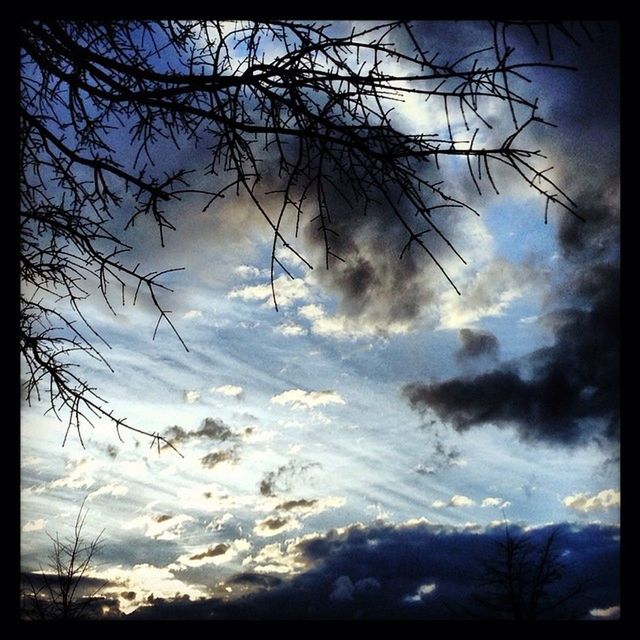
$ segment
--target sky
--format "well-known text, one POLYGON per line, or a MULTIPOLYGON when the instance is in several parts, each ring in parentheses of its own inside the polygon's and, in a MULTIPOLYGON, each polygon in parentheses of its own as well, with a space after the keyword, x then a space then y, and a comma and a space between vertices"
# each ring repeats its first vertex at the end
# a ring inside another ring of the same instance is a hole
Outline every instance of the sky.
MULTIPOLYGON (((582 616, 604 620, 620 615, 619 572, 619 168, 618 29, 610 23, 577 46, 560 41, 555 56, 579 67, 577 72, 536 71, 532 79, 545 116, 559 127, 535 129, 531 142, 547 151, 555 176, 576 200, 585 224, 555 209, 544 225, 544 202, 511 176, 501 176, 500 195, 473 196, 480 217, 457 211, 444 220, 467 264, 444 257, 459 296, 425 255, 398 261, 403 242, 384 210, 364 219, 344 210, 337 222, 345 261, 325 272, 311 231, 302 237, 303 246, 320 266, 311 271, 291 255, 283 257, 295 279, 277 275, 278 312, 274 309, 269 281, 270 235, 249 201, 232 197, 206 212, 187 202, 175 210, 176 228, 162 250, 151 226, 143 222, 128 233, 135 253, 150 265, 185 267, 167 278, 175 292, 164 297, 188 352, 164 325, 152 341, 155 316, 149 303, 126 304, 114 318, 98 297, 89 298, 82 310, 112 347, 103 351, 114 371, 82 360, 82 370, 117 414, 170 440, 179 451, 151 449, 149 441, 124 432, 122 443, 107 423, 83 430, 84 446, 71 436, 63 448, 64 427, 39 403, 21 407, 21 569, 36 572, 50 549, 49 533, 67 533, 85 498, 88 537, 104 531, 104 546, 91 576, 105 581, 103 614, 150 618, 337 617, 441 618, 470 596, 479 557, 487 557, 504 532, 504 523, 540 539, 555 526, 575 574, 591 576, 582 616)), ((420 23, 419 35, 446 52, 454 29, 463 28, 470 42, 485 33, 475 24, 420 23)), ((443 116, 413 99, 396 107, 399 126, 415 131, 443 116)), ((449 169, 467 194, 472 190, 455 166, 449 169)), ((523 37, 520 48, 545 56, 523 37)))

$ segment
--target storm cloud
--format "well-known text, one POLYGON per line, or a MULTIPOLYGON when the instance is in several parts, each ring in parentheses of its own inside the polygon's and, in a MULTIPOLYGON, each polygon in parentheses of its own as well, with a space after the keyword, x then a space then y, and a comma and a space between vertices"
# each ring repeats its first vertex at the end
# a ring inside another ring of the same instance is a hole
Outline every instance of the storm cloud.
POLYGON ((498 341, 495 335, 487 331, 474 330, 469 328, 464 328, 460 330, 458 335, 461 345, 460 349, 456 352, 456 359, 461 362, 471 359, 486 357, 492 359, 496 359, 498 355, 499 345, 498 341))
MULTIPOLYGON (((473 604, 484 574, 481 559, 492 558, 504 536, 504 528, 455 528, 421 522, 398 525, 352 525, 342 530, 306 536, 291 544, 288 550, 304 568, 302 573, 286 581, 272 581, 273 588, 226 601, 213 599, 196 602, 167 601, 137 610, 132 618, 313 619, 375 618, 380 619, 434 619, 500 617, 506 613, 499 610, 488 613, 479 609, 473 604)), ((619 531, 616 527, 593 525, 578 528, 567 524, 556 527, 561 552, 571 558, 557 587, 557 593, 576 581, 585 580, 586 588, 572 603, 572 613, 579 618, 588 618, 593 609, 605 609, 619 605, 619 531)), ((512 535, 526 535, 533 545, 544 542, 554 528, 546 526, 526 533, 514 525, 512 535)), ((250 582, 258 581, 267 586, 267 580, 250 576, 250 582)))
POLYGON ((523 440, 574 444, 600 438, 616 441, 619 432, 620 336, 620 273, 618 259, 619 221, 615 198, 605 191, 596 201, 594 194, 586 194, 581 200, 586 224, 568 216, 559 226, 559 245, 571 273, 551 294, 550 301, 556 309, 542 319, 554 333, 554 345, 538 350, 519 360, 505 363, 489 372, 426 384, 414 383, 405 386, 403 392, 411 407, 425 414, 431 412, 460 432, 481 425, 514 426, 523 440))

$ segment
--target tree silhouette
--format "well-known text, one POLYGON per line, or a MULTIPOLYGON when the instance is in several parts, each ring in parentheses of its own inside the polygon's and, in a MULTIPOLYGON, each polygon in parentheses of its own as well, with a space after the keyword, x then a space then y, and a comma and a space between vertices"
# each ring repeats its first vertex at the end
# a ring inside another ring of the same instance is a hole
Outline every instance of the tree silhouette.
POLYGON ((87 513, 84 500, 78 512, 71 537, 61 539, 58 533, 53 536, 48 534, 52 544, 47 566, 48 572, 41 566, 39 575, 23 575, 24 585, 21 592, 21 611, 23 619, 36 620, 75 620, 83 618, 88 611, 88 607, 96 602, 98 594, 105 585, 101 584, 87 595, 83 588, 95 557, 102 547, 102 533, 92 540, 87 540, 83 534, 87 513))
POLYGON ((169 289, 165 276, 177 269, 149 270, 126 255, 132 248, 124 231, 146 216, 155 222, 162 247, 166 232, 174 229, 175 212, 181 204, 198 202, 204 211, 229 194, 243 195, 267 222, 272 232, 270 270, 274 305, 278 309, 275 276, 280 270, 293 278, 281 258, 289 252, 312 268, 296 241, 303 224, 316 228, 325 252, 322 267, 349 257, 337 255, 333 225, 341 206, 365 214, 380 206, 393 213, 407 240, 399 256, 415 248, 423 251, 455 288, 436 251, 443 246, 465 261, 442 229, 441 219, 453 208, 477 213, 457 182, 438 175, 444 163, 463 161, 476 191, 499 189, 494 175, 506 169, 541 196, 546 212, 550 204, 575 213, 575 204, 548 175, 544 155, 524 141, 523 132, 544 122, 525 74, 536 67, 561 67, 548 58, 519 61, 509 35, 517 31, 529 32, 533 39, 546 42, 553 57, 552 33, 575 39, 579 27, 590 37, 586 26, 535 22, 491 22, 487 45, 453 58, 429 51, 419 23, 393 22, 355 26, 292 21, 246 22, 194 21, 77 21, 33 20, 21 26, 19 124, 21 291, 20 347, 26 400, 44 397, 57 417, 68 416, 65 440, 73 429, 82 442, 81 426, 99 417, 112 421, 120 438, 122 428, 153 437, 159 451, 161 437, 134 426, 114 414, 76 367, 76 356, 86 354, 108 365, 97 346, 103 338, 82 313, 82 301, 92 294, 100 295, 114 314, 116 305, 145 296, 159 313, 153 337, 161 323, 166 323, 182 343, 163 296, 169 289), (443 120, 427 126, 437 131, 408 132, 391 111, 407 98, 435 104, 443 120), (491 111, 502 114, 499 127, 491 123, 491 111), (284 232, 288 223, 296 228, 292 238, 284 232))
POLYGON ((504 540, 498 541, 495 556, 483 563, 483 575, 480 581, 480 590, 475 597, 475 603, 480 606, 481 617, 527 621, 575 618, 575 612, 571 607, 575 598, 585 592, 585 584, 581 582, 567 583, 566 579, 569 572, 569 565, 563 559, 559 546, 558 529, 553 529, 542 541, 534 541, 529 533, 513 533, 506 522, 504 540))

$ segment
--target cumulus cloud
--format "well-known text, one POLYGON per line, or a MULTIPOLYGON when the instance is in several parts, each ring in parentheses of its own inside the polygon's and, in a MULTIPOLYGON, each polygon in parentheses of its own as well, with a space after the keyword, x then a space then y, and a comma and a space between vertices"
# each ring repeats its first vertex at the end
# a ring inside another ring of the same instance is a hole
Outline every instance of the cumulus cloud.
POLYGON ((495 508, 502 509, 508 508, 512 504, 510 502, 498 497, 487 497, 482 500, 481 505, 482 508, 491 507, 495 508))
POLYGON ((498 359, 499 344, 495 335, 487 331, 478 331, 468 328, 464 328, 459 331, 458 335, 461 345, 460 349, 456 352, 456 359, 461 362, 482 357, 493 359, 498 359))
MULTIPOLYGON (((286 276, 280 276, 274 279, 274 285, 279 307, 285 307, 289 306, 295 302, 308 299, 309 295, 309 287, 303 279, 291 279, 286 276)), ((239 299, 245 301, 261 301, 266 305, 273 305, 271 283, 267 282, 262 284, 250 285, 233 289, 227 294, 230 299, 239 299)))
POLYGON ((312 391, 306 391, 299 389, 292 389, 283 392, 272 397, 270 403, 284 406, 288 405, 295 409, 308 409, 333 404, 345 404, 344 399, 337 392, 332 390, 312 391))
POLYGON ((225 396, 237 398, 241 398, 244 394, 244 390, 241 386, 228 384, 225 384, 211 389, 211 392, 220 394, 225 396))
POLYGON ((603 511, 620 506, 620 491, 612 489, 607 489, 596 494, 580 493, 565 497, 562 501, 564 506, 579 513, 585 514, 597 511, 603 511))
POLYGON ((31 521, 28 521, 22 528, 22 532, 27 533, 42 530, 45 528, 46 520, 42 518, 31 521))
POLYGON ((262 275, 264 275, 261 270, 254 266, 246 265, 240 265, 234 269, 234 272, 244 279, 256 278, 262 275))
POLYGON ((201 397, 201 393, 196 390, 184 390, 183 395, 184 401, 188 404, 193 404, 199 401, 201 397))
POLYGON ((439 499, 432 502, 431 506, 434 508, 439 509, 447 507, 451 508, 464 507, 470 507, 475 505, 475 502, 470 498, 466 496, 462 495, 454 495, 446 502, 439 499))

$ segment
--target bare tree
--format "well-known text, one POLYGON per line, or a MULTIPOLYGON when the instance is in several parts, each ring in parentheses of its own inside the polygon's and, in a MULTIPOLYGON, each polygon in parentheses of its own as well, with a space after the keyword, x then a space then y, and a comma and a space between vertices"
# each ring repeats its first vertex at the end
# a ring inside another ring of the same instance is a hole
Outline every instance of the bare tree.
POLYGON ((21 592, 21 602, 22 618, 32 620, 75 620, 83 618, 91 605, 95 603, 104 583, 86 592, 86 583, 94 581, 88 579, 88 574, 92 568, 95 557, 102 549, 102 533, 90 541, 82 534, 88 512, 84 507, 84 500, 75 521, 72 536, 61 538, 57 531, 55 536, 48 534, 53 546, 48 558, 47 570, 40 565, 40 575, 23 574, 24 585, 21 592))
POLYGON ((572 607, 576 598, 585 591, 585 584, 581 582, 568 583, 569 565, 563 558, 559 545, 558 529, 553 529, 543 540, 534 542, 526 533, 515 534, 505 522, 505 538, 498 542, 495 557, 483 563, 483 576, 480 582, 480 592, 474 597, 482 612, 481 617, 502 618, 524 621, 573 618, 576 614, 572 607))
POLYGON ((199 201, 204 211, 226 196, 243 194, 273 231, 270 267, 274 306, 278 307, 274 279, 279 270, 293 278, 281 259, 288 251, 310 268, 314 267, 295 242, 302 224, 314 225, 324 246, 323 268, 346 258, 335 251, 335 201, 365 215, 378 205, 393 213, 407 239, 399 257, 414 248, 423 251, 455 288, 437 254, 443 246, 465 261, 442 229, 442 220, 452 208, 477 213, 453 182, 437 177, 442 164, 461 159, 476 190, 499 190, 493 174, 505 168, 540 195, 546 212, 550 204, 575 213, 575 203, 552 181, 543 153, 521 142, 530 128, 546 124, 526 81, 526 72, 540 66, 561 67, 550 60, 518 60, 509 34, 526 30, 552 47, 552 33, 574 38, 575 27, 552 23, 490 23, 487 46, 449 59, 428 50, 419 26, 400 21, 356 27, 296 21, 244 22, 196 21, 72 21, 34 20, 21 25, 19 136, 22 295, 20 337, 26 399, 45 397, 54 413, 69 416, 65 438, 73 428, 82 442, 81 425, 98 417, 112 421, 118 433, 125 429, 151 436, 160 449, 160 438, 117 417, 74 366, 83 353, 107 364, 96 345, 104 339, 82 314, 81 303, 95 290, 115 315, 116 304, 146 296, 159 314, 155 330, 164 322, 182 342, 162 295, 170 288, 165 277, 176 269, 148 270, 126 255, 132 248, 123 231, 146 216, 156 223, 160 245, 173 225, 178 204, 199 201), (410 98, 437 104, 445 123, 433 132, 407 132, 393 115, 393 107, 410 98), (488 111, 495 108, 507 115, 500 127, 490 125, 488 111), (289 223, 294 237, 284 233, 289 223))

